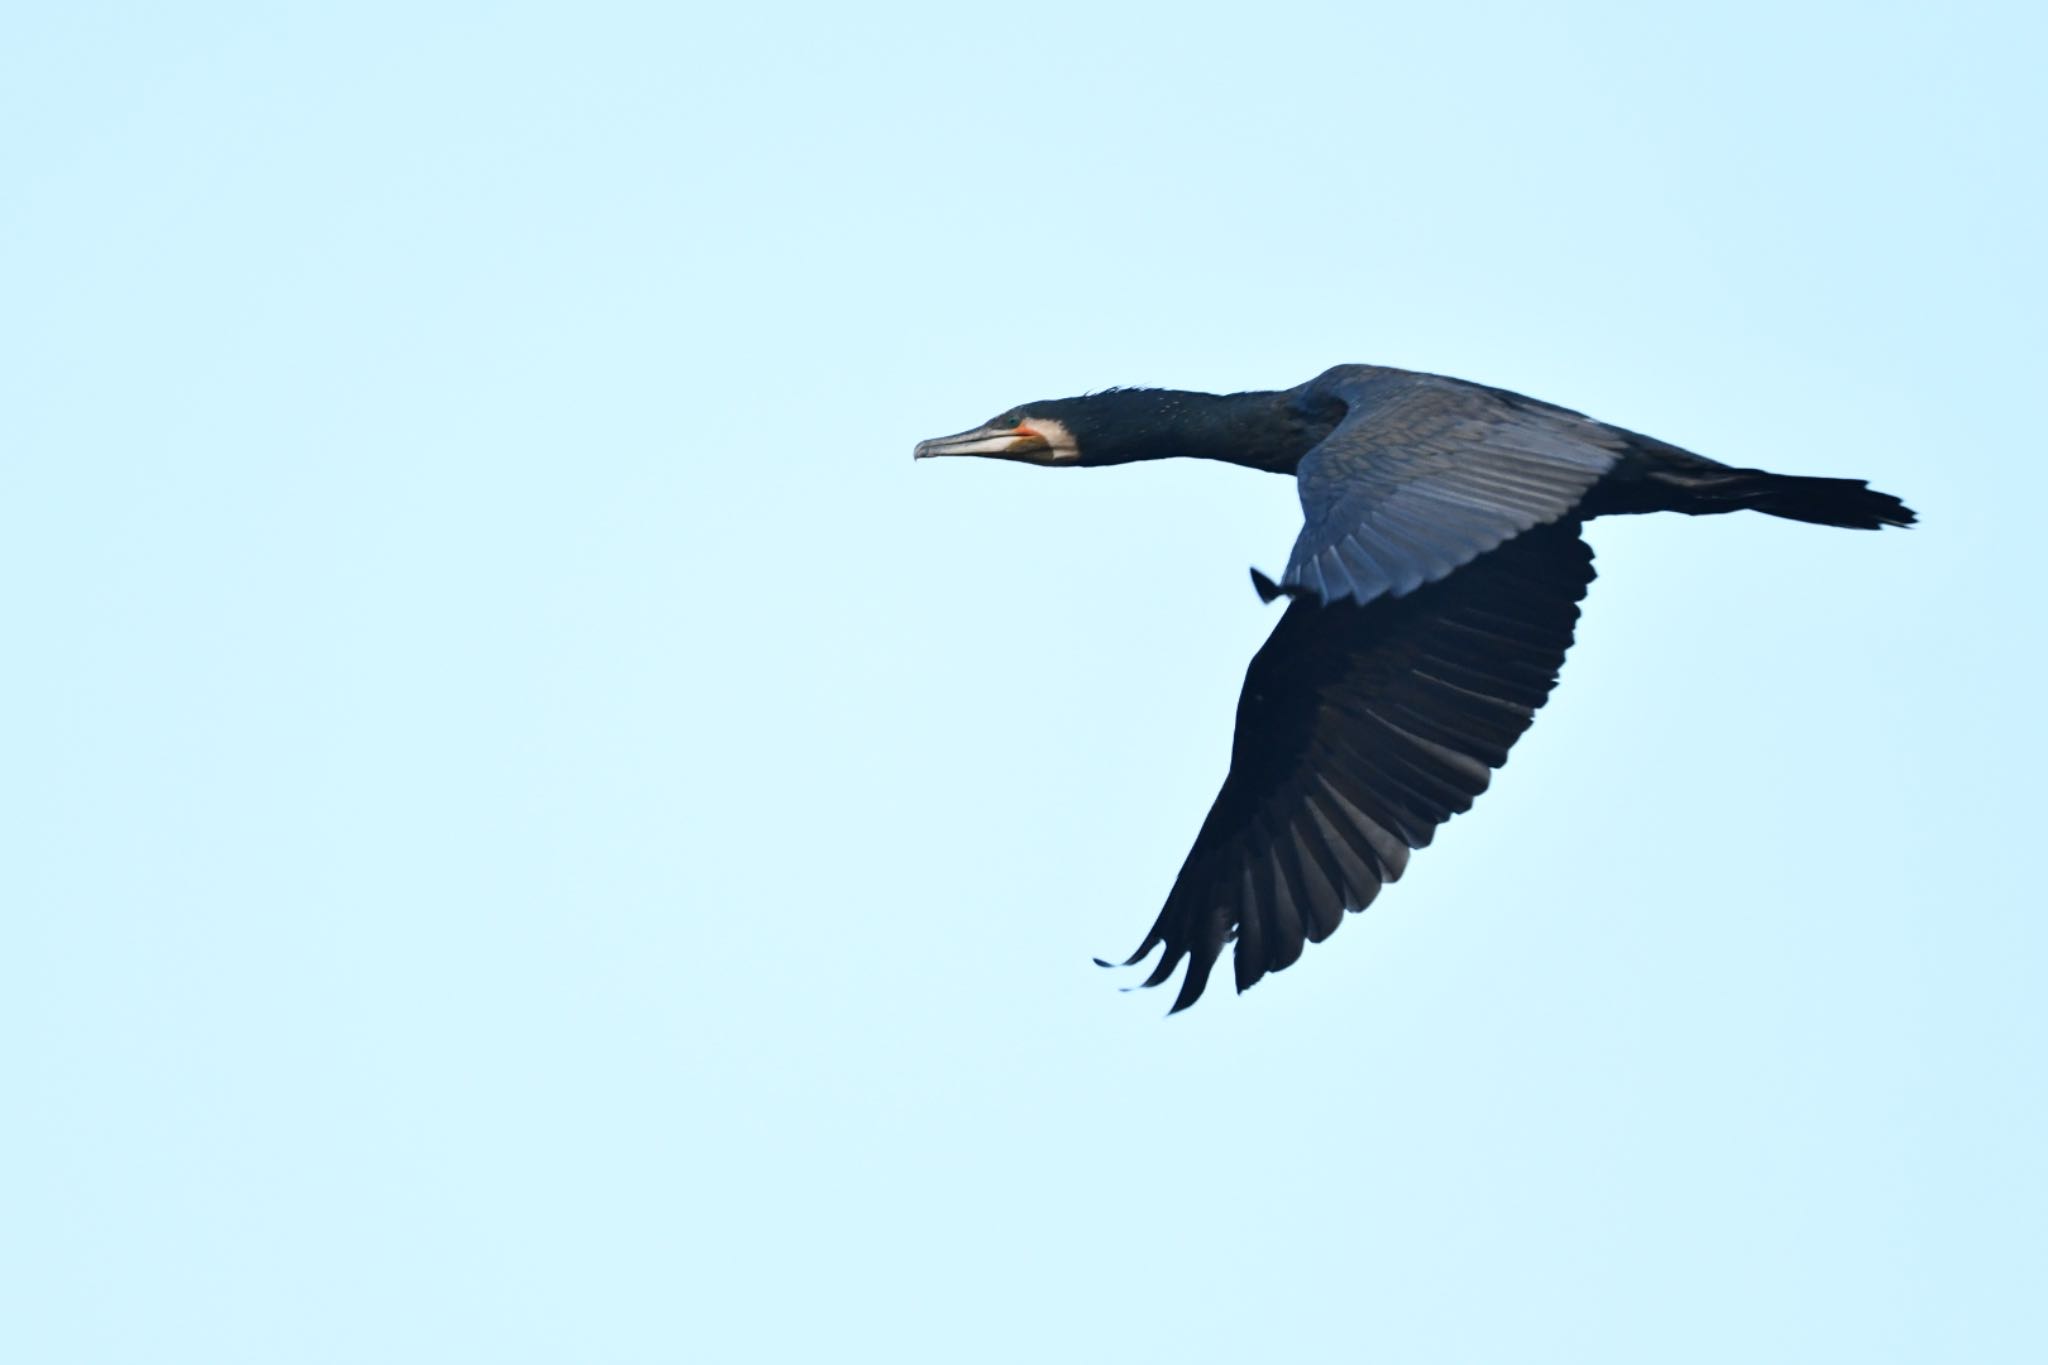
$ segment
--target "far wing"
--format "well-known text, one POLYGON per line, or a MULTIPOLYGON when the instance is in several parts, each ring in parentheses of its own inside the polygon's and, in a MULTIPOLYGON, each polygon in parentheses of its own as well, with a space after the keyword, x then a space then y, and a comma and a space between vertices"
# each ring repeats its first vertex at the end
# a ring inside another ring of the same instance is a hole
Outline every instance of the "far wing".
POLYGON ((1360 910, 1404 870, 1410 850, 1428 845, 1438 824, 1468 809, 1551 691, 1573 636, 1579 602, 1593 577, 1592 556, 1573 521, 1531 531, 1482 556, 1444 581, 1363 605, 1296 597, 1250 665, 1239 704, 1230 770, 1157 920, 1129 963, 1163 944, 1165 953, 1144 984, 1160 985, 1186 957, 1189 967, 1173 1009, 1184 1009, 1200 996, 1225 944, 1236 939, 1236 984, 1241 991, 1334 931, 1346 910, 1360 910))
POLYGON ((1590 488, 1611 469, 1628 434, 1561 407, 1443 377, 1351 365, 1329 372, 1308 386, 1311 396, 1344 401, 1350 414, 1302 460, 1296 472, 1305 520, 1282 581, 1331 601, 1365 601, 1412 592, 1522 532, 1570 515, 1590 488))

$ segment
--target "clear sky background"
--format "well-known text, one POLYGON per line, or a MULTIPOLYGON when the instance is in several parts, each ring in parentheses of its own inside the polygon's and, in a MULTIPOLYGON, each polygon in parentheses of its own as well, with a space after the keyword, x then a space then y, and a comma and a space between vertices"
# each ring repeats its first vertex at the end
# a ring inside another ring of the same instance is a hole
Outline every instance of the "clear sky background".
POLYGON ((2044 20, 2038 4, 979 7, 41 5, 10 14, 0 46, 0 1084, 0 1357, 19 1362, 646 1362, 723 1360, 2038 1361, 2047 1358, 2042 846, 2044 20), (1185 1017, 1088 963, 1142 937, 1222 776, 1242 669, 1271 624, 1244 571, 1282 566, 1299 514, 1286 481, 1197 462, 1080 472, 909 459, 911 445, 1025 401, 1119 384, 1281 388, 1346 360, 1440 370, 1534 393, 1743 465, 1872 479, 1923 513, 1911 533, 1855 534, 1751 517, 1601 523, 1597 582, 1560 689, 1493 789, 1366 915, 1242 998, 1222 985, 1185 1017))

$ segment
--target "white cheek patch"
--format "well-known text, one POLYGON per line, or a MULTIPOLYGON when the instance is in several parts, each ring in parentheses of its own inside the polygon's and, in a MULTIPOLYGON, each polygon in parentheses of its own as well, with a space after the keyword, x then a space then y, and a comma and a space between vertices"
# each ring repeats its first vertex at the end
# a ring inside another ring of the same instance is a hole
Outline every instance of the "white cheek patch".
POLYGON ((1030 417, 1027 413, 1023 424, 1039 434, 1047 443, 1046 459, 1050 462, 1070 462, 1078 460, 1080 453, 1078 444, 1064 424, 1055 419, 1030 417))

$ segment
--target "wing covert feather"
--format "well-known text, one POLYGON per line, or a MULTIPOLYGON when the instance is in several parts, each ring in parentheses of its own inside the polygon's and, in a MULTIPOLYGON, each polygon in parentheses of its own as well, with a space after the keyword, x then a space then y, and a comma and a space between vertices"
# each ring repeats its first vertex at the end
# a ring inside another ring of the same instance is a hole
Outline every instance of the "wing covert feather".
POLYGON ((1307 385, 1308 398, 1344 402, 1348 414, 1299 464, 1296 477, 1305 520, 1282 581, 1331 601, 1400 596, 1439 579, 1520 533, 1567 517, 1617 460, 1625 434, 1562 407, 1444 377, 1346 365, 1307 385))

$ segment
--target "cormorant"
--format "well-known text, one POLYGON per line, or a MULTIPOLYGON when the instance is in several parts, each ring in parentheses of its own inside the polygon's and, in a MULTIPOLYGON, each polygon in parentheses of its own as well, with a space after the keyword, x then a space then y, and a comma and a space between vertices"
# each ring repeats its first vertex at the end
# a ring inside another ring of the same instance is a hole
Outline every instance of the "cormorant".
POLYGON ((1239 703, 1229 771, 1154 924, 1126 966, 1165 946, 1144 986, 1162 984, 1185 957, 1189 964, 1173 1010, 1193 1004, 1232 939, 1238 991, 1287 966, 1395 880, 1441 822, 1469 808, 1554 687, 1594 567, 1580 528, 1597 515, 1670 511, 1699 515, 1748 509, 1815 524, 1863 529, 1911 525, 1915 512, 1859 480, 1781 475, 1728 465, 1523 395, 1438 375, 1344 364, 1292 389, 1225 394, 1126 388, 1014 407, 981 427, 917 444, 915 457, 978 456, 1048 465, 1096 466, 1186 455, 1295 476, 1306 519, 1279 584, 1251 570, 1262 599, 1291 598, 1281 620, 1250 664, 1239 703))

